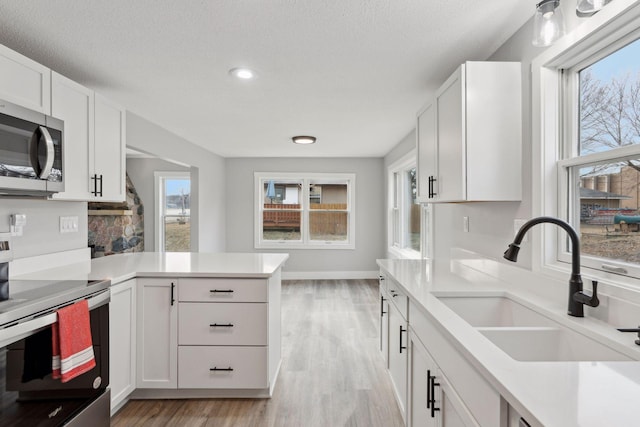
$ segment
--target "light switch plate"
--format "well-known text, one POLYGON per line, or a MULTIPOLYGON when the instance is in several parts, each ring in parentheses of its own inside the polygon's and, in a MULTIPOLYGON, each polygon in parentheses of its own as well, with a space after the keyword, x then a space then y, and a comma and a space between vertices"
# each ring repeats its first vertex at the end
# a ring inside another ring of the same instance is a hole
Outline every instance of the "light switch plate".
POLYGON ((468 233, 469 231, 469 218, 468 216, 464 216, 463 219, 463 232, 468 233))
POLYGON ((78 232, 79 223, 78 222, 78 216, 60 216, 60 233, 69 233, 78 232))

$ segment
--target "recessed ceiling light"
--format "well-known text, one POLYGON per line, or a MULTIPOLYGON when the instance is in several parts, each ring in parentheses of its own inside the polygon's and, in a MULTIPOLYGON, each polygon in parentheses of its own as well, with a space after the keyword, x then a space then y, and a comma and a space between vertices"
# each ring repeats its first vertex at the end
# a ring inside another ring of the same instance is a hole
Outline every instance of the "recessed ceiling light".
POLYGON ((237 78, 245 80, 253 79, 255 77, 255 73, 250 69, 242 67, 236 67, 238 68, 233 68, 229 70, 229 74, 237 78))
POLYGON ((292 141, 297 144, 308 145, 308 144, 312 144, 316 142, 316 138, 312 136, 294 136, 293 138, 292 136, 292 141))

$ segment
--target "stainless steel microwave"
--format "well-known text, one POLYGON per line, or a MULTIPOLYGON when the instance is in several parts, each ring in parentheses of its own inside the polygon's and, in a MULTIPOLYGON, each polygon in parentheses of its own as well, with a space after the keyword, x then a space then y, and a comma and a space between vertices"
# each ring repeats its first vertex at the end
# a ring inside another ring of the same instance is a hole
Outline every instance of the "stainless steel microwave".
POLYGON ((0 196, 37 196, 44 197, 56 192, 64 191, 63 133, 64 125, 63 121, 32 110, 27 109, 0 99, 0 196))

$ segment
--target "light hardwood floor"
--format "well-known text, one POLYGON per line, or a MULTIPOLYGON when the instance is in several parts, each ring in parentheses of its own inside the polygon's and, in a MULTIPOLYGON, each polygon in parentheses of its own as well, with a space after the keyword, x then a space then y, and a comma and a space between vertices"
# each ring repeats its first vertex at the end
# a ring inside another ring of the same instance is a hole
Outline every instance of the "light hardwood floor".
POLYGON ((305 427, 346 426, 387 427, 402 426, 403 422, 393 394, 391 383, 378 348, 379 342, 378 328, 379 316, 378 282, 373 280, 321 280, 315 281, 284 281, 282 289, 282 366, 272 399, 215 399, 130 401, 112 420, 112 427, 133 426, 261 426, 288 426, 305 427))

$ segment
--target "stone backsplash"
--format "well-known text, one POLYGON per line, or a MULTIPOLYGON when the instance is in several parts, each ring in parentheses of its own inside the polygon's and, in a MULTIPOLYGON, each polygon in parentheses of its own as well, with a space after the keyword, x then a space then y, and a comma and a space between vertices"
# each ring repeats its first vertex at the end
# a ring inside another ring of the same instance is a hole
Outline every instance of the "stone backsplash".
POLYGON ((127 174, 126 179, 126 202, 120 203, 112 203, 92 202, 87 205, 90 212, 88 218, 88 243, 92 250, 92 257, 97 257, 121 253, 136 252, 144 252, 144 207, 131 180, 127 174), (96 211, 105 211, 104 215, 96 211), (114 211, 119 211, 115 215, 114 211))

